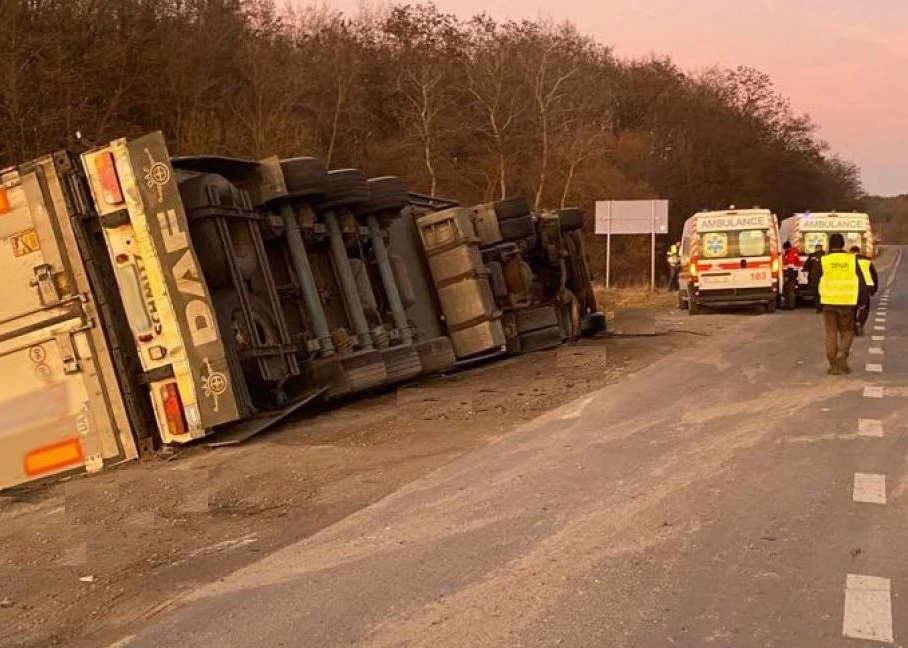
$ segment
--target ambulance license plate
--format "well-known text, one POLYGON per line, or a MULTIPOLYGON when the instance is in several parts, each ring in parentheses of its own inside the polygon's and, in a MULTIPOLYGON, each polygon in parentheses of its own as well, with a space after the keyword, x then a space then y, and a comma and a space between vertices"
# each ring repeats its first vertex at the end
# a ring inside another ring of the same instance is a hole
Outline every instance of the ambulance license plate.
POLYGON ((731 273, 723 273, 719 274, 701 274, 700 279, 701 285, 705 287, 721 287, 730 286, 732 283, 732 277, 731 273))

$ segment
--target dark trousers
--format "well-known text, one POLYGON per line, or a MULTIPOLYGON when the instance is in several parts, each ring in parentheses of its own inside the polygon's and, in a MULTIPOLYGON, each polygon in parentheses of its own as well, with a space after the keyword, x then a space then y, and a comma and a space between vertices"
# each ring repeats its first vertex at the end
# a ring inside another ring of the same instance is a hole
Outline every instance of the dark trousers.
POLYGON ((838 364, 844 365, 847 361, 855 332, 855 306, 835 306, 823 305, 823 312, 825 331, 825 343, 827 360, 831 366, 838 364))
POLYGON ((862 292, 859 296, 856 312, 856 323, 863 327, 866 323, 869 316, 870 306, 870 296, 869 292, 862 292))
POLYGON ((668 286, 668 291, 674 291, 679 289, 679 282, 680 266, 671 266, 670 269, 670 274, 668 286))

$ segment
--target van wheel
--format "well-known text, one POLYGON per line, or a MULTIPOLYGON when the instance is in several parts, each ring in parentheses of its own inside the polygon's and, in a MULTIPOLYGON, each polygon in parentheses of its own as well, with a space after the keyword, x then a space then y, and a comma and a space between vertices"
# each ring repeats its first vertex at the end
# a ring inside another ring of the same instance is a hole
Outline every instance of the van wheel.
POLYGON ((776 311, 777 304, 775 299, 771 299, 773 300, 768 301, 765 306, 765 311, 768 313, 775 313, 776 311))
POLYGON ((688 300, 688 307, 689 315, 694 316, 700 314, 701 310, 700 304, 693 300, 688 300))

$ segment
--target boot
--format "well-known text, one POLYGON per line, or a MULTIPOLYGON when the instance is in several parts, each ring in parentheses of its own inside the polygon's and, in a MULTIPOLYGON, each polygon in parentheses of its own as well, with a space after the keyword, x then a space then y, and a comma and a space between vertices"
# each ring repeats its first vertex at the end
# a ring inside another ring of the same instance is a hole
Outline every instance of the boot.
POLYGON ((839 367, 836 362, 831 362, 828 367, 827 372, 828 375, 835 375, 833 376, 841 375, 841 371, 839 367))
POLYGON ((839 356, 841 357, 836 358, 835 364, 839 371, 839 375, 847 375, 851 373, 851 370, 847 363, 847 358, 839 356))
POLYGON ((863 337, 864 333, 864 325, 860 323, 858 323, 855 327, 855 335, 858 337, 863 337))

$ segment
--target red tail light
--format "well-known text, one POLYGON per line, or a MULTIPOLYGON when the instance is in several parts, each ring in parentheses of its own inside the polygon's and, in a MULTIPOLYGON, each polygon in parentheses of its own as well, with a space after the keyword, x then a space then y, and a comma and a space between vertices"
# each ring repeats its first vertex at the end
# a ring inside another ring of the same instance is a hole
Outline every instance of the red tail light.
POLYGON ((689 272, 692 279, 696 279, 698 275, 698 260, 696 256, 692 256, 690 260, 690 265, 689 272))
POLYGON ((104 152, 95 156, 94 160, 94 164, 101 187, 103 201, 110 205, 118 205, 124 202, 122 189, 119 180, 114 161, 113 154, 109 152, 104 152))
POLYGON ((169 432, 171 436, 180 436, 187 434, 187 425, 184 416, 182 403, 176 383, 168 383, 160 388, 160 392, 163 404, 169 432))
POLYGON ((771 271, 773 275, 778 274, 780 267, 780 263, 778 253, 774 252, 771 255, 771 271))
POLYGON ((0 215, 4 214, 9 212, 11 208, 7 190, 0 186, 0 215))

